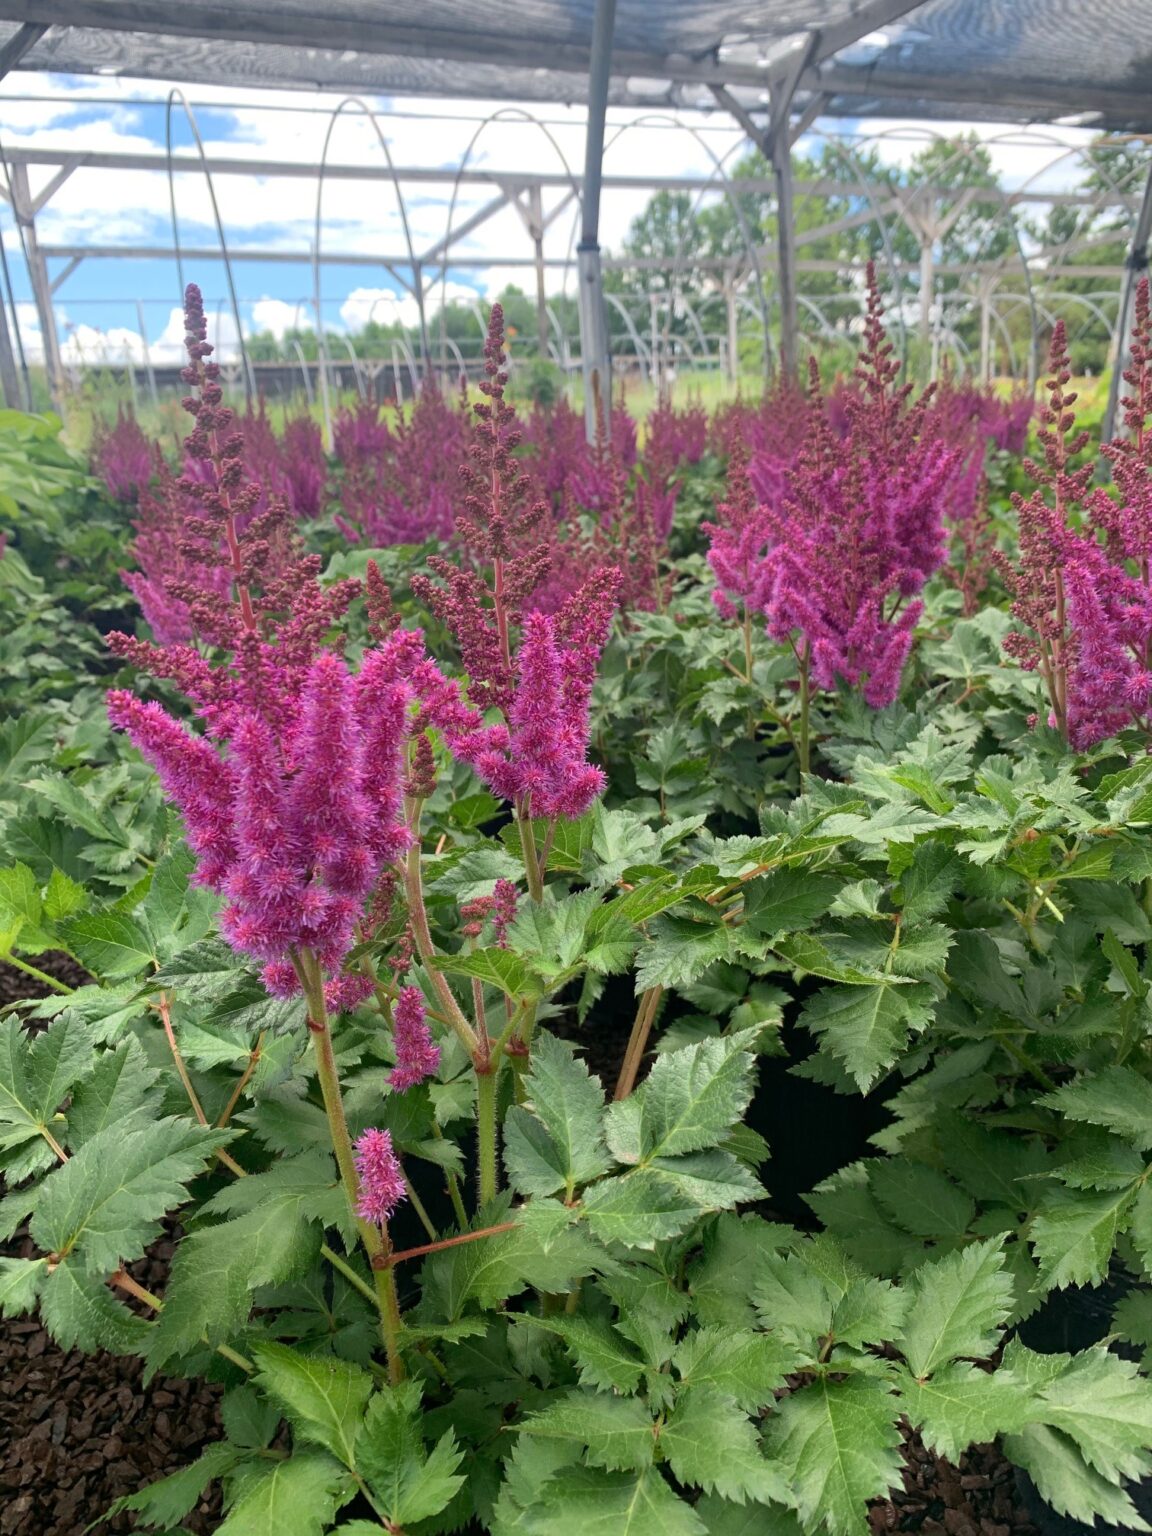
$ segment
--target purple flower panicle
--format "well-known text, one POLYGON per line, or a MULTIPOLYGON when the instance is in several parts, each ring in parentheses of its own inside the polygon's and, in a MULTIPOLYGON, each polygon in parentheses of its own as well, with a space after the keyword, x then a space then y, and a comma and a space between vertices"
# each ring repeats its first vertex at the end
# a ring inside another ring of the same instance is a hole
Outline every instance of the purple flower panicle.
POLYGON ((423 997, 418 987, 410 985, 401 989, 393 1010, 393 1037, 396 1055, 396 1064, 389 1077, 390 1087, 399 1092, 405 1091, 435 1074, 440 1064, 440 1048, 434 1043, 426 1022, 426 1012, 423 997))
POLYGON ((386 1130, 368 1129, 357 1139, 354 1149, 355 1165, 360 1184, 356 1210, 359 1218, 365 1222, 378 1225, 385 1224, 407 1195, 401 1166, 393 1148, 391 1134, 386 1130))

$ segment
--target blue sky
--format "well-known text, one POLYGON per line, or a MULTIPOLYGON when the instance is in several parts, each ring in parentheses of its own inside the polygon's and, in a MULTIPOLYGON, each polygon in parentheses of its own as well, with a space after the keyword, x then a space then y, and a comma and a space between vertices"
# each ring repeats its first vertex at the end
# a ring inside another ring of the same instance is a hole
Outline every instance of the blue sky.
MULTIPOLYGON (((64 150, 164 150, 165 115, 166 86, 153 82, 13 74, 0 85, 0 131, 5 149, 18 146, 64 150)), ((508 110, 471 145, 486 104, 417 100, 375 103, 391 154, 398 165, 456 168, 467 153, 471 164, 504 170, 556 171, 583 163, 582 113, 577 109, 544 108, 552 139, 508 110)), ((69 276, 56 295, 58 325, 67 350, 84 357, 138 345, 140 305, 150 346, 159 360, 179 351, 178 278, 173 260, 87 259, 69 276)), ((79 169, 36 220, 44 245, 169 245, 173 242, 165 174, 79 169)), ((318 160, 337 99, 329 96, 187 88, 208 153, 307 162, 318 160)), ((230 248, 311 249, 318 179, 302 179, 221 176, 216 188, 230 248)), ((739 154, 742 135, 717 117, 695 119, 704 140, 659 126, 629 125, 630 114, 615 112, 605 162, 608 173, 708 174, 714 155, 739 154)), ((323 248, 354 253, 404 248, 398 206, 386 183, 327 182, 324 189, 323 248)), ((313 316, 311 265, 242 260, 233 264, 244 329, 278 329, 313 316)), ((490 296, 510 280, 530 288, 532 272, 501 265, 501 256, 529 256, 532 248, 516 212, 506 209, 463 241, 461 249, 482 265, 449 270, 449 294, 462 298, 490 296)), ((356 327, 368 316, 414 315, 395 279, 369 260, 323 270, 324 318, 329 326, 356 327)), ((177 204, 182 244, 216 250, 219 244, 202 174, 177 176, 177 204)), ((451 184, 409 187, 408 214, 417 251, 441 239, 449 225, 451 184)), ((1070 168, 1045 169, 1060 155, 1059 143, 1026 148, 1018 132, 995 148, 998 164, 1009 185, 1037 175, 1068 179, 1070 168)), ((343 114, 333 131, 330 161, 381 165, 384 157, 374 131, 363 116, 343 114)), ((38 343, 31 293, 10 212, 4 204, 0 218, 23 328, 33 353, 38 343)), ((616 245, 646 198, 642 192, 611 192, 602 201, 602 239, 616 245)), ((186 262, 185 275, 202 286, 211 312, 227 311, 225 270, 219 259, 186 262)), ((557 217, 545 241, 549 257, 567 257, 573 241, 572 208, 557 217)), ((884 153, 898 160, 923 143, 922 131, 885 126, 884 153)), ((462 187, 452 218, 456 225, 492 196, 492 188, 462 187)), ((194 150, 192 130, 178 106, 173 113, 173 146, 182 153, 194 150)), ((33 193, 52 173, 33 168, 33 193)), ((563 272, 550 271, 550 287, 562 287, 563 272)), ((226 344, 234 327, 226 319, 221 338, 226 344)), ((547 210, 562 194, 546 196, 547 210)))

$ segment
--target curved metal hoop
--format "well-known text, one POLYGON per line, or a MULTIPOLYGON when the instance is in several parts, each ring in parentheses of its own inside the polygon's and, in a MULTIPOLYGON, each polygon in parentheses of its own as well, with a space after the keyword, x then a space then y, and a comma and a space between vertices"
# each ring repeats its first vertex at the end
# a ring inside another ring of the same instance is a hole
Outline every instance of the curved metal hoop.
POLYGON ((247 404, 250 410, 256 393, 255 376, 245 343, 231 260, 214 184, 196 117, 182 90, 177 87, 169 91, 165 108, 165 139, 170 210, 181 303, 183 307, 185 287, 176 201, 172 135, 172 109, 175 102, 179 102, 191 131, 207 185, 226 276, 230 305, 236 329, 243 369, 247 404))
POLYGON ((417 303, 423 358, 428 360, 428 342, 422 279, 412 240, 406 204, 396 173, 394 161, 374 108, 358 96, 349 96, 342 99, 330 114, 318 170, 318 175, 312 258, 314 301, 316 317, 319 361, 320 390, 326 446, 332 448, 332 420, 327 373, 328 363, 322 308, 321 256, 322 252, 322 204, 328 157, 335 127, 347 108, 353 107, 369 119, 386 161, 395 194, 412 275, 412 291, 417 303))
MULTIPOLYGON (((450 253, 454 236, 453 223, 463 175, 479 140, 487 129, 497 122, 520 121, 536 127, 544 136, 554 151, 571 185, 572 192, 579 204, 580 192, 578 181, 558 141, 546 125, 528 110, 516 107, 505 107, 488 114, 478 125, 469 140, 457 170, 449 205, 445 231, 441 244, 440 285, 441 347, 446 342, 445 313, 447 302, 447 278, 450 265, 450 253)), ((572 238, 570 238, 564 267, 563 288, 566 292, 569 273, 572 267, 572 238)))

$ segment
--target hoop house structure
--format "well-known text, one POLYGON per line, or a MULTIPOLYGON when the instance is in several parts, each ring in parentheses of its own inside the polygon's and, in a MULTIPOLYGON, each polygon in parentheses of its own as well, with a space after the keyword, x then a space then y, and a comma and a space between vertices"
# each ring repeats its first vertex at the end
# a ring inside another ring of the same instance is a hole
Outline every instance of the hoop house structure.
MULTIPOLYGON (((449 0, 392 0, 386 8, 366 0, 8 0, 0 0, 0 69, 110 74, 230 86, 322 89, 358 97, 380 93, 587 105, 584 173, 556 172, 580 199, 578 265, 582 359, 590 412, 596 376, 607 376, 608 334, 601 276, 599 213, 608 105, 663 111, 680 108, 729 114, 768 160, 777 212, 778 357, 783 370, 794 370, 797 356, 797 263, 791 147, 818 117, 1070 124, 1137 134, 1152 130, 1152 97, 1145 77, 1150 0, 1102 0, 1093 7, 1062 0, 665 0, 497 0, 478 8, 449 0)), ((100 158, 77 156, 56 163, 50 181, 35 197, 28 186, 29 157, 13 158, 11 198, 24 238, 50 375, 59 370, 47 254, 36 239, 35 216, 76 166, 100 158)), ((1123 336, 1152 224, 1151 177, 1135 209, 1127 282, 1116 325, 1123 336)), ((494 203, 516 202, 537 248, 536 270, 542 272, 539 177, 494 189, 494 203)), ((0 332, 0 370, 7 390, 15 375, 8 338, 0 332)), ((408 252, 408 282, 424 301, 421 262, 408 252)), ((926 209, 919 211, 928 250, 932 234, 926 209)), ((67 262, 90 253, 55 251, 67 262)))

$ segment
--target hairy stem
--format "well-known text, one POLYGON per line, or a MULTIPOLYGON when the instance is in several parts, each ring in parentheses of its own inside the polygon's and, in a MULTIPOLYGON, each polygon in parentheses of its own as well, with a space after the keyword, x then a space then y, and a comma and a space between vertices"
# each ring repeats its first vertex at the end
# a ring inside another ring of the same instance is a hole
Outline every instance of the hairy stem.
MULTIPOLYGON (((468 1219, 460 1187, 460 1182, 455 1172, 448 1168, 445 1169, 446 1185, 449 1196, 458 1225, 462 1228, 467 1227, 468 1219)), ((432 1133, 435 1139, 444 1140, 443 1132, 434 1119, 432 1125, 432 1133)))
MULTIPOLYGON (((121 1268, 109 1277, 110 1283, 158 1313, 165 1307, 163 1300, 139 1284, 121 1268)), ((214 1347, 217 1353, 250 1375, 256 1370, 256 1364, 225 1344, 219 1344, 214 1347)))
POLYGON ((523 860, 530 898, 538 904, 544 897, 543 871, 536 847, 535 834, 530 812, 530 807, 526 799, 517 805, 516 812, 518 828, 520 833, 523 860))
POLYGON ((435 952, 424 902, 421 869, 421 849, 418 841, 414 841, 408 852, 404 866, 405 891, 413 934, 418 952, 424 962, 429 979, 439 999, 447 1022, 471 1056, 475 1055, 480 1040, 458 1004, 445 976, 433 963, 435 952))
POLYGON ((499 1061, 498 1057, 483 1071, 478 1069, 476 1075, 477 1136, 478 1154, 478 1187, 480 1206, 484 1207, 497 1196, 498 1189, 497 1138, 497 1088, 499 1061))
POLYGON ((305 949, 293 958, 307 1000, 309 1029, 313 1040, 317 1070, 334 1152, 347 1200, 372 1269, 380 1306, 382 1329, 388 1365, 389 1380, 394 1384, 403 1378, 403 1364, 399 1347, 401 1319, 394 1279, 386 1260, 390 1246, 386 1228, 361 1219, 357 1213, 359 1198, 359 1179, 345 1113, 324 998, 323 978, 316 957, 305 949))
POLYGON ((260 1060, 266 1031, 261 1031, 250 1053, 248 1062, 228 1102, 216 1123, 218 1128, 224 1128, 228 1123, 260 1060))
POLYGON ((618 1101, 628 1097, 635 1085, 636 1077, 646 1049, 651 1029, 663 991, 662 986, 654 986, 642 994, 614 1093, 614 1099, 618 1101))
POLYGON ((810 680, 811 646, 809 642, 805 642, 800 658, 799 680, 800 684, 800 714, 797 747, 800 771, 802 775, 810 772, 811 761, 810 746, 810 680))
POLYGON ((514 1221, 508 1221, 485 1228, 468 1232, 421 1246, 393 1253, 388 1261, 393 1265, 446 1249, 475 1241, 516 1229, 519 1224, 514 1221))
POLYGON ((176 1040, 171 1020, 171 995, 167 992, 161 992, 156 1006, 161 1018, 171 1054, 195 1117, 200 1125, 206 1127, 208 1122, 191 1080, 176 1040))
POLYGON ((420 1199, 410 1180, 405 1175, 404 1182, 407 1196, 430 1239, 434 1242, 439 1240, 439 1235, 423 1203, 420 1199))

